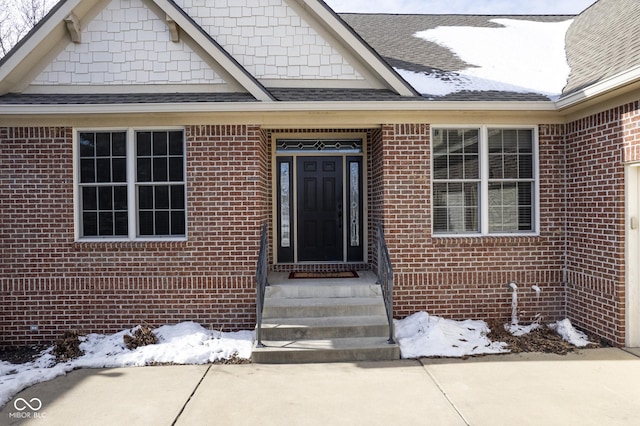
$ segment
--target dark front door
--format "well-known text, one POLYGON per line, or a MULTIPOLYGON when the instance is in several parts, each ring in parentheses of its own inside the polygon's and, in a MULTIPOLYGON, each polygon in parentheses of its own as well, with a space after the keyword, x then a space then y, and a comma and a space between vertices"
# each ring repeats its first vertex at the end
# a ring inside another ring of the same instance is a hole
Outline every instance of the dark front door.
POLYGON ((298 196, 297 207, 298 239, 298 261, 342 261, 344 257, 343 224, 343 182, 342 157, 311 157, 299 156, 297 160, 297 186, 298 196))

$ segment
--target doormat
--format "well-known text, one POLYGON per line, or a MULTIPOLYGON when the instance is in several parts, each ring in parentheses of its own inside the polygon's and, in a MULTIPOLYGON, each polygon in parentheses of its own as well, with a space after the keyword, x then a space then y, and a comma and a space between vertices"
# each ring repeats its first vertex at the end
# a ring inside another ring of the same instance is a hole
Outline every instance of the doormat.
POLYGON ((343 271, 341 272, 291 272, 289 275, 289 279, 319 279, 342 278, 358 278, 359 276, 356 271, 343 271))

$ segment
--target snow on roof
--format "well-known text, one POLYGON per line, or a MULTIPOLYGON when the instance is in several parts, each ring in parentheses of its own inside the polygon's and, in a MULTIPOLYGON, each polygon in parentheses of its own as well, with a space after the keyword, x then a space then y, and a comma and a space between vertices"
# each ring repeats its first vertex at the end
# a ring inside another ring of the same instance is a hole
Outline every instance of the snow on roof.
POLYGON ((556 100, 566 83, 570 72, 565 53, 565 35, 573 20, 558 22, 541 22, 512 19, 493 19, 490 21, 502 26, 497 28, 477 27, 443 26, 415 33, 414 37, 435 43, 449 49, 465 62, 474 66, 453 72, 434 70, 430 72, 417 72, 396 68, 397 72, 404 78, 421 94, 435 96, 443 96, 460 91, 488 91, 493 90, 523 93, 538 93, 556 100))

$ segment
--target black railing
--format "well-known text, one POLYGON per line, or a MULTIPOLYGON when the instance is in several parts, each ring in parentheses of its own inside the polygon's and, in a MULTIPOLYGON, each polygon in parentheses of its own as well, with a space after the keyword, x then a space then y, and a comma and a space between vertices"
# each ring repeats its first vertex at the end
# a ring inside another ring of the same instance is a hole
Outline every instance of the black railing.
POLYGON ((393 309, 393 269, 386 242, 382 225, 378 222, 377 229, 378 234, 377 243, 377 270, 378 282, 381 286, 386 309, 389 328, 389 336, 388 343, 394 344, 393 309))
POLYGON ((267 276, 268 270, 268 257, 267 234, 267 224, 263 224, 262 230, 259 253, 256 270, 256 315, 257 319, 256 330, 256 335, 257 347, 265 347, 262 343, 261 336, 262 315, 264 303, 265 291, 268 284, 267 276))

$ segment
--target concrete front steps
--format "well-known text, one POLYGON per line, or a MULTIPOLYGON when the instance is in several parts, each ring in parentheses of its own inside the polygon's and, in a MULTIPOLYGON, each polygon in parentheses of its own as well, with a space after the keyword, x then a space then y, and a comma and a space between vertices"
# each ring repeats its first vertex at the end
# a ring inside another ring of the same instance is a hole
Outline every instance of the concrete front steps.
POLYGON ((312 280, 306 279, 277 281, 266 288, 262 327, 262 341, 265 347, 254 347, 252 358, 254 363, 308 363, 388 360, 399 359, 400 355, 398 345, 388 343, 389 331, 386 312, 380 286, 375 284, 375 275, 364 272, 362 279, 328 280, 312 280))

